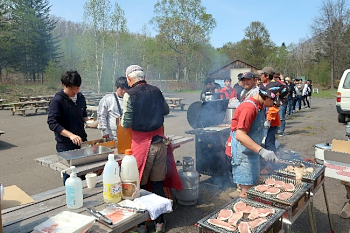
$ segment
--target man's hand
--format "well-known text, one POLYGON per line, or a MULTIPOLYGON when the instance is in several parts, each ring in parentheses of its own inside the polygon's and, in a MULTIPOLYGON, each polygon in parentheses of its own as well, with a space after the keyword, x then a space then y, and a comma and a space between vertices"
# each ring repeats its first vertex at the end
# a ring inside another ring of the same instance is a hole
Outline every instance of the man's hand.
POLYGON ((73 134, 69 137, 71 141, 75 144, 79 146, 82 144, 82 140, 80 136, 73 134))
POLYGON ((105 134, 107 135, 103 135, 102 138, 104 138, 108 139, 109 138, 109 134, 105 134))
POLYGON ((273 151, 267 150, 265 148, 261 148, 259 151, 259 154, 267 161, 273 162, 277 162, 278 160, 278 159, 273 151))
POLYGON ((271 125, 271 122, 267 120, 264 122, 264 125, 265 129, 269 129, 271 125))

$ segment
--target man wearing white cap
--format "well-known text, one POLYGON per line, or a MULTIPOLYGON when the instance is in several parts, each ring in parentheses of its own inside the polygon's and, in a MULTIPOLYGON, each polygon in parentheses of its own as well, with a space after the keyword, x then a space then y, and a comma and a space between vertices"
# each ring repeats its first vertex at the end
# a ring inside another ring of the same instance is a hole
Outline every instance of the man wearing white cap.
MULTIPOLYGON (((140 176, 139 176, 141 188, 146 189, 147 182, 151 184, 154 193, 161 196, 165 197, 164 187, 174 188, 180 190, 183 188, 177 171, 171 148, 167 146, 163 128, 164 118, 169 112, 169 107, 165 100, 161 91, 156 87, 148 84, 145 80, 145 74, 141 66, 135 65, 131 65, 126 70, 126 75, 128 84, 131 88, 125 93, 123 101, 124 107, 124 112, 122 118, 122 126, 125 128, 132 128, 132 148, 133 154, 136 158, 140 176)), ((165 222, 161 214, 155 221, 156 232, 165 232, 165 222)), ((142 225, 136 230, 139 232, 146 232, 146 226, 142 225)))

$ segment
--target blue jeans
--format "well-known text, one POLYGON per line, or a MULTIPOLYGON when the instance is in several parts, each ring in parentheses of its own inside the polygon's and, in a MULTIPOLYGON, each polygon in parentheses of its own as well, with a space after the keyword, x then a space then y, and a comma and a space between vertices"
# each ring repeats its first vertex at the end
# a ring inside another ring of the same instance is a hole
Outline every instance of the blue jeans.
POLYGON ((277 126, 273 126, 275 127, 270 127, 267 132, 267 136, 265 140, 265 149, 273 151, 275 153, 276 153, 275 140, 275 134, 278 128, 277 126))
POLYGON ((300 111, 301 109, 301 102, 302 96, 297 96, 297 101, 296 99, 297 103, 297 106, 300 111))
POLYGON ((281 126, 277 128, 280 128, 280 132, 282 134, 284 133, 285 127, 285 118, 286 110, 287 106, 283 104, 283 106, 282 104, 279 108, 279 112, 281 124, 281 126))
POLYGON ((288 101, 288 115, 291 115, 292 114, 293 106, 293 100, 291 97, 288 101))

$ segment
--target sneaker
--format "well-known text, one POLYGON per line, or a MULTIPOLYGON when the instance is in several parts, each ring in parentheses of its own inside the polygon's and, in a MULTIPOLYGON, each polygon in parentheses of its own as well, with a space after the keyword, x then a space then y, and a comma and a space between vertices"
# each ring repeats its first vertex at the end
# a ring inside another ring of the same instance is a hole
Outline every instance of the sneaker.
POLYGON ((135 228, 134 232, 141 233, 146 233, 147 231, 147 227, 144 225, 139 226, 136 230, 135 228))
POLYGON ((284 136, 284 133, 281 133, 277 136, 282 137, 284 136))
POLYGON ((162 223, 155 223, 155 225, 156 233, 161 232, 165 232, 165 221, 162 223))

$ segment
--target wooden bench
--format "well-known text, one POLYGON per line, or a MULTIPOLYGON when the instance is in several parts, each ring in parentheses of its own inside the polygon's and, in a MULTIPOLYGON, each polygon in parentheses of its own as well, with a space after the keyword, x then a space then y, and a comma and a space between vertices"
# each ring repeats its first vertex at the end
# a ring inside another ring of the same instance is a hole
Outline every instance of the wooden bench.
POLYGON ((1 107, 1 109, 6 110, 11 110, 13 107, 13 105, 9 104, 2 104, 1 107))
POLYGON ((313 88, 313 93, 319 93, 318 88, 313 88))
POLYGON ((39 106, 41 107, 36 107, 35 112, 36 114, 38 110, 45 110, 46 113, 48 113, 48 110, 49 106, 39 106))

